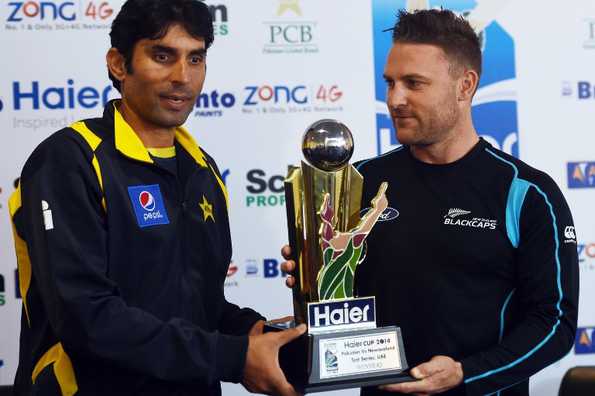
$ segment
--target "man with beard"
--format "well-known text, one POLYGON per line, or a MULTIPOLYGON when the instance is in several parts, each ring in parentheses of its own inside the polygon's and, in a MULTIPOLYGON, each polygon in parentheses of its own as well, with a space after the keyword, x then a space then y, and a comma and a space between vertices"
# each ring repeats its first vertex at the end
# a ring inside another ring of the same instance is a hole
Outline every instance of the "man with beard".
POLYGON ((304 328, 262 335, 263 317, 249 309, 241 309, 225 300, 223 286, 231 256, 226 189, 213 159, 198 145, 182 126, 192 109, 205 81, 207 51, 213 40, 213 23, 206 4, 193 0, 127 0, 113 23, 111 33, 112 48, 107 53, 108 74, 123 98, 107 103, 102 117, 77 122, 51 136, 37 147, 24 166, 17 190, 10 201, 23 302, 19 366, 15 382, 16 395, 220 395, 220 381, 242 382, 251 391, 291 396, 296 393, 286 381, 277 361, 278 348, 303 333, 304 328))
MULTIPOLYGON (((356 280, 358 296, 376 296, 378 326, 397 325, 401 327, 408 362, 417 381, 362 389, 362 395, 376 395, 396 392, 426 395, 444 392, 448 395, 528 395, 528 378, 565 355, 573 344, 577 323, 578 275, 576 240, 570 211, 559 189, 550 177, 492 146, 478 136, 472 122, 471 105, 481 74, 481 51, 478 37, 466 21, 447 10, 428 10, 411 13, 401 12, 393 31, 393 45, 388 55, 384 75, 387 85, 387 103, 401 146, 386 154, 355 164, 364 177, 363 203, 369 203, 381 182, 388 181, 387 197, 391 212, 400 214, 377 224, 367 240, 367 258, 357 269, 356 280)), ((295 268, 292 260, 282 265, 287 272, 295 268)))

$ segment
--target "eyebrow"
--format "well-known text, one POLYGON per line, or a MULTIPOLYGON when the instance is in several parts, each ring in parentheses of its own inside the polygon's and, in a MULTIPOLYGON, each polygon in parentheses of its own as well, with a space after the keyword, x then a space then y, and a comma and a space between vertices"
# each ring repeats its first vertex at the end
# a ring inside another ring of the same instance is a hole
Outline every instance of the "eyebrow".
MULTIPOLYGON (((151 51, 154 52, 164 52, 168 54, 174 55, 178 53, 178 50, 175 48, 158 44, 151 46, 151 51)), ((206 51, 207 52, 205 48, 198 48, 200 49, 195 49, 191 51, 190 51, 189 55, 194 56, 202 56, 206 55, 206 51)))

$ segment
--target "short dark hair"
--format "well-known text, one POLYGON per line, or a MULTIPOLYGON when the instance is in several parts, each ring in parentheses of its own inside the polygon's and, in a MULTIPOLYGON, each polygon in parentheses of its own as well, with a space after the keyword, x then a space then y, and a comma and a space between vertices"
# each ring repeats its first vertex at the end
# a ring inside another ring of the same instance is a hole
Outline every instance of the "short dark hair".
MULTIPOLYGON (((166 35, 170 26, 174 24, 180 24, 191 36, 204 39, 206 50, 213 43, 214 38, 212 18, 208 8, 203 2, 195 0, 127 0, 114 20, 110 31, 111 46, 115 48, 123 55, 128 73, 132 73, 131 63, 135 44, 142 39, 159 39, 166 35)), ((114 87, 120 92, 120 82, 108 71, 109 77, 114 87)))
POLYGON ((404 42, 435 45, 441 48, 452 63, 457 62, 473 69, 481 76, 482 68, 482 59, 480 39, 467 20, 460 16, 455 15, 451 10, 430 9, 411 12, 400 10, 398 14, 398 19, 393 29, 393 42, 404 42))

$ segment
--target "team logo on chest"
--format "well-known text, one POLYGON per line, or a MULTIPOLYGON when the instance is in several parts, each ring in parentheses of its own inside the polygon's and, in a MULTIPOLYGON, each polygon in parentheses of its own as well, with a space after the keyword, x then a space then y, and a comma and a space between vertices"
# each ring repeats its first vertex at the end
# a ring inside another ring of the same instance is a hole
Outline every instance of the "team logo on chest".
POLYGON ((475 228, 480 229, 484 229, 495 230, 498 224, 497 220, 471 216, 472 212, 464 209, 458 208, 450 208, 447 213, 443 217, 443 224, 453 226, 475 228))
POLYGON ((165 208, 159 185, 157 184, 151 185, 129 186, 128 191, 139 227, 145 227, 159 225, 169 224, 169 220, 165 208))
POLYGON ((209 203, 205 196, 203 194, 202 198, 202 202, 198 204, 203 213, 203 219, 205 222, 210 218, 213 222, 215 221, 213 213, 213 204, 209 203))

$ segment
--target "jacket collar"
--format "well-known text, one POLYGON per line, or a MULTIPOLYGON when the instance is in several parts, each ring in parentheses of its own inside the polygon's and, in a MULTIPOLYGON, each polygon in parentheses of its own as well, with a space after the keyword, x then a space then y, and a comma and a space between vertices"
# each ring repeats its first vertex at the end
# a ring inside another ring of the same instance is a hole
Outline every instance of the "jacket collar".
MULTIPOLYGON (((107 114, 113 112, 114 134, 115 146, 118 151, 129 158, 148 163, 154 162, 139 137, 129 124, 125 121, 118 109, 119 100, 108 102, 107 114)), ((182 126, 176 128, 175 135, 175 139, 185 151, 187 151, 197 164, 203 167, 207 167, 207 164, 205 155, 190 133, 182 126)))

